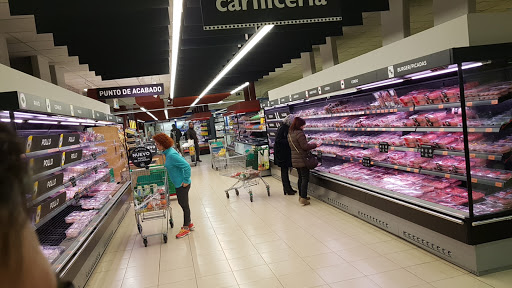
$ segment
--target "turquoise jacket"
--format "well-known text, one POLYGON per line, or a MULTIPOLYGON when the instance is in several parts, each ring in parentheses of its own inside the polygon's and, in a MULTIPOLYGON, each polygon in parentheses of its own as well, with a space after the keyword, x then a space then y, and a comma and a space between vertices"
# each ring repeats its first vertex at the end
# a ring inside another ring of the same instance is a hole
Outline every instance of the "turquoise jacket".
POLYGON ((191 169, 190 165, 177 151, 172 148, 169 148, 162 153, 166 156, 165 166, 169 174, 171 181, 174 185, 177 188, 181 187, 183 183, 191 184, 191 169))

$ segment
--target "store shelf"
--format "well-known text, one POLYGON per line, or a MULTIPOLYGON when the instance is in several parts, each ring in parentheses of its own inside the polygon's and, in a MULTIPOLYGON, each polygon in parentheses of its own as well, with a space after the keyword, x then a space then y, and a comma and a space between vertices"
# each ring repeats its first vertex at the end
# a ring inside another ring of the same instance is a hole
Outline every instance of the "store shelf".
POLYGON ((60 171, 64 170, 66 168, 70 167, 79 163, 81 163, 94 159, 101 156, 105 154, 107 152, 103 152, 99 154, 96 154, 93 156, 86 158, 81 159, 81 160, 70 163, 56 168, 39 173, 32 176, 32 180, 34 180, 34 181, 41 177, 60 171))
POLYGON ((268 130, 264 129, 263 130, 261 129, 245 129, 246 131, 253 132, 265 132, 268 130))
POLYGON ((249 123, 261 123, 261 120, 247 120, 249 121, 240 120, 240 122, 249 123))
MULTIPOLYGON (((439 171, 426 170, 419 168, 415 168, 396 165, 389 163, 380 162, 376 161, 371 161, 371 165, 374 166, 384 167, 407 172, 416 173, 427 175, 435 176, 444 178, 455 179, 463 181, 467 181, 467 177, 461 174, 447 173, 439 171)), ((472 183, 477 183, 490 186, 500 187, 504 187, 512 181, 508 181, 496 179, 492 179, 472 176, 472 183)), ((341 159, 345 161, 360 163, 363 163, 361 158, 350 157, 330 154, 326 154, 322 153, 320 157, 325 157, 341 159)), ((317 151, 312 154, 318 155, 317 151)))
POLYGON ((27 153, 23 154, 28 158, 39 156, 46 154, 53 153, 61 151, 61 152, 79 148, 86 147, 90 147, 99 144, 105 143, 105 141, 97 141, 95 142, 88 142, 70 146, 63 147, 37 151, 27 153))
MULTIPOLYGON (((376 132, 463 132, 463 127, 367 127, 361 128, 347 127, 343 128, 337 127, 309 127, 304 129, 304 131, 343 131, 376 132)), ((495 133, 499 132, 504 128, 506 124, 505 125, 492 127, 474 127, 468 128, 468 132, 473 133, 495 133)))
MULTIPOLYGON (((37 198, 33 200, 29 201, 27 206, 30 207, 34 204, 39 202, 55 194, 59 191, 66 188, 71 186, 73 182, 69 181, 66 181, 68 182, 65 182, 61 185, 52 189, 44 194, 41 195, 37 198)), ((103 162, 102 164, 92 167, 84 172, 85 173, 82 173, 77 176, 75 176, 74 181, 77 181, 90 175, 93 171, 107 167, 109 165, 108 162, 103 162)), ((89 161, 93 159, 88 160, 89 161)))
MULTIPOLYGON (((68 200, 62 205, 42 218, 40 219, 38 223, 34 224, 34 226, 36 229, 40 227, 45 224, 45 223, 63 210, 70 205, 75 204, 77 200, 75 199, 78 199, 82 197, 85 193, 89 191, 88 189, 91 187, 96 185, 101 182, 105 182, 105 179, 111 175, 107 174, 103 177, 99 178, 95 181, 91 183, 91 185, 85 188, 81 191, 76 194, 74 198, 68 200)), ((63 193, 65 194, 67 192, 62 192, 60 195, 63 193)))
POLYGON ((75 254, 83 245, 89 238, 91 234, 92 234, 118 201, 128 188, 132 182, 126 181, 114 195, 110 201, 106 203, 98 213, 91 221, 87 227, 80 233, 79 237, 75 238, 73 242, 70 244, 65 253, 64 253, 54 262, 52 266, 55 271, 59 271, 75 254))
MULTIPOLYGON (((333 145, 350 147, 369 148, 374 148, 378 149, 380 145, 372 144, 365 144, 348 142, 332 141, 321 141, 325 145, 333 145)), ((511 153, 501 154, 478 152, 470 152, 470 158, 477 158, 491 160, 495 160, 499 161, 507 157, 503 156, 511 153)), ((464 151, 459 151, 440 149, 434 149, 434 155, 453 156, 457 156, 464 157, 465 155, 464 151)), ((398 146, 389 146, 389 151, 417 152, 420 153, 420 148, 413 148, 398 146)))

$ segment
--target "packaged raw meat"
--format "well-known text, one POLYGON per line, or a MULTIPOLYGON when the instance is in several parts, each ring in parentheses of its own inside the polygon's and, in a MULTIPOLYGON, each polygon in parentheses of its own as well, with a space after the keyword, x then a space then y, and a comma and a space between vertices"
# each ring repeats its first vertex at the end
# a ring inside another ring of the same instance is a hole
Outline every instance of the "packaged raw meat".
POLYGON ((441 127, 443 123, 444 119, 448 118, 447 117, 447 113, 445 112, 433 112, 431 113, 430 113, 425 116, 426 124, 427 126, 434 127, 441 127))
POLYGON ((457 87, 453 87, 455 88, 450 88, 446 89, 441 92, 443 102, 448 103, 452 103, 461 101, 460 100, 460 89, 457 87))
POLYGON ((407 95, 400 97, 399 100, 405 108, 406 107, 410 107, 414 106, 414 104, 413 97, 409 95, 407 95))
POLYGON ((423 92, 421 93, 417 93, 412 95, 413 100, 415 105, 418 106, 426 105, 427 104, 426 93, 429 93, 427 92, 423 92))
POLYGON ((437 90, 435 91, 434 91, 427 93, 425 97, 427 101, 428 104, 439 104, 443 103, 442 96, 442 92, 441 90, 437 90))

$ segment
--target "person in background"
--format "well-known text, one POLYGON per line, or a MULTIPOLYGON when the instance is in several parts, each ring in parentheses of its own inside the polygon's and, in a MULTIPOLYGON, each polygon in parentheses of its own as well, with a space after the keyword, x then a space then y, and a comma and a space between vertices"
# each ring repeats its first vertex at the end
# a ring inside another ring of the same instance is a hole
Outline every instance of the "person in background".
POLYGON ((175 146, 178 151, 182 154, 180 145, 180 141, 182 136, 182 132, 178 129, 177 130, 176 124, 172 124, 171 137, 175 143, 175 146))
POLYGON ((196 131, 194 129, 194 123, 192 122, 189 123, 189 128, 186 133, 187 140, 194 140, 194 145, 196 153, 196 161, 198 162, 202 162, 200 159, 199 141, 197 135, 196 131))
POLYGON ((294 195, 296 192, 291 186, 289 178, 289 170, 292 166, 291 151, 290 146, 288 141, 288 137, 289 129, 293 119, 293 116, 290 114, 284 119, 282 124, 277 131, 274 147, 275 162, 277 166, 281 167, 281 176, 284 194, 285 195, 294 195))
POLYGON ((308 144, 305 134, 303 130, 306 123, 305 120, 297 116, 293 121, 290 127, 289 132, 289 145, 291 150, 292 162, 292 166, 297 169, 299 176, 298 184, 299 188, 299 202, 303 205, 309 205, 310 197, 307 196, 309 180, 309 170, 306 166, 304 159, 304 156, 306 156, 308 151, 317 148, 317 144, 308 144))
POLYGON ((73 287, 72 283, 60 283, 53 271, 48 260, 42 253, 40 243, 32 226, 27 211, 26 195, 31 195, 31 189, 28 184, 30 180, 26 161, 21 157, 24 152, 21 143, 17 142, 18 137, 11 129, 4 125, 0 125, 0 152, 3 156, 0 166, 0 183, 2 190, 0 201, 0 275, 2 283, 1 287, 18 288, 38 287, 43 288, 73 287))
POLYGON ((174 142, 166 133, 161 133, 153 136, 158 150, 162 151, 166 158, 164 166, 167 170, 171 180, 175 187, 179 205, 181 206, 184 216, 184 223, 180 231, 176 236, 176 238, 182 238, 189 235, 191 230, 192 232, 195 228, 191 220, 191 214, 189 202, 189 193, 191 185, 191 168, 187 161, 173 148, 174 142))

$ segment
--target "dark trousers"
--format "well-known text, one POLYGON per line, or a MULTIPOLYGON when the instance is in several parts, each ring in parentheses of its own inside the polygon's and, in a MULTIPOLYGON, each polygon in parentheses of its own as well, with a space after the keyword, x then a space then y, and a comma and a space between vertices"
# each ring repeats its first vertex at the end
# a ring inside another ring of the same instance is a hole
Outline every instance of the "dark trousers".
POLYGON ((189 203, 189 192, 191 185, 191 184, 186 187, 180 186, 182 187, 176 188, 176 192, 178 200, 178 202, 181 207, 183 211, 184 217, 184 222, 183 226, 186 227, 191 223, 191 213, 189 203))
POLYGON ((301 168, 297 168, 298 173, 299 177, 298 184, 299 190, 299 194, 301 198, 306 198, 307 196, 309 180, 309 169, 305 167, 301 168))
POLYGON ((199 161, 200 157, 199 159, 200 151, 199 144, 197 143, 196 142, 194 146, 195 148, 196 155, 195 158, 196 156, 196 161, 199 161))
POLYGON ((289 178, 289 167, 286 167, 282 166, 281 169, 281 176, 283 188, 284 192, 290 192, 292 189, 289 178))

